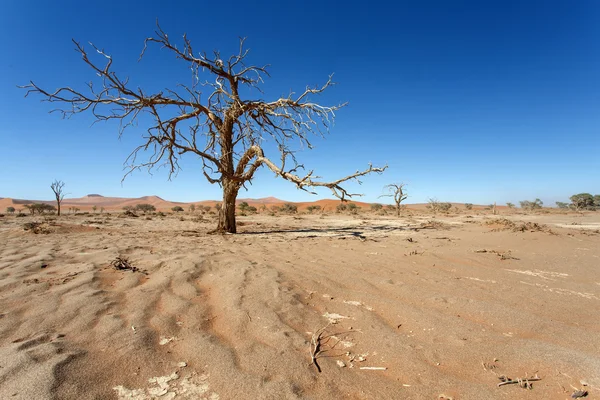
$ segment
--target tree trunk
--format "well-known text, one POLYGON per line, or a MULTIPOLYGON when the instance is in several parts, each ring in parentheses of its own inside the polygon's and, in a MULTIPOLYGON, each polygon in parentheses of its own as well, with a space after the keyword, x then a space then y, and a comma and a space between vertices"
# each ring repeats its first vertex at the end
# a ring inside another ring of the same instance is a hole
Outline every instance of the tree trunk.
POLYGON ((224 179, 223 182, 223 202, 219 214, 217 232, 222 233, 236 233, 236 218, 235 216, 236 200, 238 192, 238 187, 234 182, 224 179))
POLYGON ((61 201, 57 195, 57 216, 60 216, 61 208, 61 201))
POLYGON ((396 207, 397 209, 397 217, 401 216, 400 215, 400 211, 401 211, 400 207, 400 203, 397 203, 396 207))

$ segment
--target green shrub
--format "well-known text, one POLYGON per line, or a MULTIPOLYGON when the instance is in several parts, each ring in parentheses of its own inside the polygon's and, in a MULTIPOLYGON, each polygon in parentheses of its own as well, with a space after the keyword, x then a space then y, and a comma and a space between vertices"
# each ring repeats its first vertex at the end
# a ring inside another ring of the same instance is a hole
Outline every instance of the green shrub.
POLYGON ((135 210, 142 212, 145 214, 147 213, 156 211, 156 207, 153 205, 146 203, 140 203, 142 204, 138 204, 135 206, 135 210))

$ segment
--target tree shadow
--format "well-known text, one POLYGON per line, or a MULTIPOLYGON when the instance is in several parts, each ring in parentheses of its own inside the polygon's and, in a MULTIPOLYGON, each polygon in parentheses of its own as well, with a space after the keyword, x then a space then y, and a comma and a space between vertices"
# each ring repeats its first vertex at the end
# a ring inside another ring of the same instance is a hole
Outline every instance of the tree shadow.
POLYGON ((301 237, 316 237, 320 236, 333 237, 356 237, 363 240, 366 239, 365 233, 390 233, 400 231, 406 232, 411 231, 416 231, 429 228, 403 226, 383 225, 367 225, 359 227, 342 227, 304 228, 274 229, 267 229, 255 231, 249 231, 238 232, 239 235, 251 235, 288 234, 309 234, 301 237))

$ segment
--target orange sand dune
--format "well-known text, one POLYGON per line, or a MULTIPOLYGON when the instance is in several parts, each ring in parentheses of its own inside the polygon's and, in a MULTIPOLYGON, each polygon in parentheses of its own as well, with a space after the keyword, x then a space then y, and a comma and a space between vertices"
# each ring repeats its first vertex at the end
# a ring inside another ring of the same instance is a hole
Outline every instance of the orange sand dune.
MULTIPOLYGON (((155 195, 136 198, 106 197, 96 194, 90 194, 80 198, 64 198, 62 205, 63 210, 67 210, 72 207, 76 207, 82 211, 91 211, 93 206, 110 211, 122 210, 126 206, 136 206, 137 204, 146 203, 155 206, 158 211, 167 211, 176 206, 180 206, 186 209, 192 204, 214 207, 217 203, 221 203, 221 200, 206 200, 194 202, 179 202, 169 201, 155 195)), ((320 206, 323 211, 334 211, 340 203, 340 199, 322 199, 311 202, 295 202, 287 201, 273 197, 267 197, 258 199, 244 198, 239 198, 236 203, 246 202, 251 206, 258 208, 264 205, 269 209, 274 206, 279 207, 286 203, 296 204, 299 211, 304 211, 310 206, 320 206)), ((56 206, 56 200, 32 200, 5 198, 0 198, 0 213, 8 207, 13 207, 18 210, 24 208, 24 205, 34 203, 44 203, 51 204, 56 206)), ((349 199, 347 203, 353 203, 364 210, 369 210, 372 203, 357 201, 349 199)), ((424 210, 427 205, 426 203, 406 204, 409 209, 424 210)), ((453 207, 464 209, 464 203, 452 203, 453 207)), ((476 210, 488 207, 483 205, 475 205, 472 207, 476 210)), ((497 206, 498 210, 508 209, 506 206, 497 206)), ((389 204, 389 200, 382 202, 376 202, 382 204, 389 204)))

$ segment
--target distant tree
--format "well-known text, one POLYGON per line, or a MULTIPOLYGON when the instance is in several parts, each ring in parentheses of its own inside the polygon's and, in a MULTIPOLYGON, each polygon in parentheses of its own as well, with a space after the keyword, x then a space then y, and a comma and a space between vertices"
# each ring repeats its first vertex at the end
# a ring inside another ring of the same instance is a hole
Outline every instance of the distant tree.
POLYGON ((238 209, 239 207, 240 211, 245 212, 248 210, 249 204, 245 201, 238 204, 238 209))
POLYGON ((522 209, 531 211, 539 209, 541 209, 543 205, 543 202, 538 198, 537 198, 533 201, 527 201, 527 200, 519 202, 522 209))
POLYGON ((36 214, 43 214, 47 212, 52 212, 58 210, 52 205, 51 205, 43 203, 32 203, 34 204, 29 204, 24 206, 25 208, 29 210, 32 215, 36 214))
POLYGON ((443 203, 439 203, 439 210, 443 212, 447 212, 451 209, 452 205, 451 203, 447 202, 441 202, 443 203))
POLYGON ((236 233, 235 206, 239 190, 254 179, 257 169, 266 167, 280 177, 295 184, 297 188, 312 193, 315 187, 326 187, 342 200, 353 195, 340 186, 345 182, 376 172, 383 172, 385 168, 370 168, 330 182, 317 181, 313 171, 298 176, 301 165, 296 160, 292 145, 296 141, 311 150, 311 134, 321 136, 328 131, 337 111, 346 104, 323 106, 310 98, 327 90, 333 84, 331 76, 322 87, 307 88, 300 93, 267 101, 252 94, 259 89, 268 73, 267 66, 258 66, 247 63, 248 50, 244 49, 244 39, 240 40, 238 53, 226 58, 216 51, 211 55, 193 49, 190 40, 184 35, 182 44, 178 45, 157 25, 155 36, 146 39, 140 58, 144 56, 148 45, 156 45, 185 64, 186 70, 191 72, 191 84, 164 89, 154 93, 137 85, 138 79, 127 79, 119 76, 113 69, 113 59, 98 48, 90 56, 80 43, 74 41, 76 50, 97 78, 96 84, 88 83, 85 90, 78 90, 75 85, 66 85, 56 90, 47 91, 32 82, 24 88, 30 93, 40 94, 46 101, 65 104, 60 111, 66 116, 90 112, 96 121, 120 120, 120 133, 139 122, 148 123, 143 142, 130 154, 130 171, 167 165, 171 176, 179 170, 180 159, 185 154, 192 154, 201 160, 204 175, 211 184, 218 184, 222 187, 223 205, 219 212, 217 232, 236 233), (268 138, 276 142, 278 164, 268 157, 262 144, 268 138), (136 163, 136 157, 148 149, 155 150, 144 163, 136 163))
POLYGON ((319 205, 311 205, 307 207, 307 211, 312 214, 314 210, 315 211, 319 211, 321 210, 321 206, 319 205))
POLYGON ((435 198, 430 198, 426 207, 435 213, 439 211, 444 212, 446 212, 450 210, 452 206, 452 204, 448 202, 441 202, 439 201, 435 198))
POLYGON ((140 203, 142 204, 138 204, 135 206, 135 210, 142 212, 145 214, 147 213, 156 211, 156 210, 155 206, 147 203, 140 203))
POLYGON ((190 204, 188 208, 188 209, 190 213, 194 213, 194 212, 196 208, 196 206, 194 204, 190 204))
POLYGON ((98 206, 94 205, 92 207, 93 212, 96 213, 97 207, 98 206))
POLYGON ((185 210, 180 206, 175 206, 170 209, 174 212, 182 212, 185 210))
POLYGON ((80 209, 76 207, 72 207, 72 211, 75 215, 79 210, 80 212, 80 209))
POLYGON ((215 208, 219 213, 222 208, 222 204, 220 203, 216 203, 215 206, 215 208))
POLYGON ((280 211, 286 213, 291 213, 289 214, 297 213, 297 206, 294 204, 289 203, 285 203, 280 207, 280 211))
POLYGON ((127 211, 132 212, 135 210, 135 207, 130 205, 127 205, 122 208, 122 209, 127 212, 127 211))
POLYGON ((105 208, 103 207, 100 208, 100 213, 102 214, 105 210, 105 208))
POLYGON ((465 203, 464 205, 467 210, 472 210, 473 206, 473 204, 471 203, 465 203))
POLYGON ((594 206, 596 207, 600 207, 600 195, 594 195, 594 206))
POLYGON ((568 209, 569 207, 569 203, 563 202, 561 202, 557 201, 556 204, 558 208, 563 209, 568 209))
POLYGON ((336 210, 338 212, 342 212, 346 210, 348 208, 346 203, 342 202, 341 203, 337 205, 336 210))
POLYGON ((12 214, 16 211, 14 207, 10 206, 6 208, 6 212, 10 214, 12 214))
POLYGON ((401 206, 401 202, 407 198, 404 187, 407 185, 403 183, 394 183, 384 186, 384 190, 388 190, 386 191, 389 192, 378 197, 393 197, 394 201, 396 205, 397 216, 400 216, 401 206))
POLYGON ((375 204, 371 204, 370 208, 371 208, 372 211, 378 211, 382 209, 384 207, 380 204, 376 203, 375 204))
POLYGON ((64 190, 65 183, 61 181, 57 180, 56 180, 51 184, 51 188, 54 193, 56 199, 57 205, 57 215, 60 216, 62 199, 63 200, 65 195, 64 190))
POLYGON ((588 193, 581 193, 571 196, 570 199, 572 204, 575 209, 578 210, 594 208, 595 204, 595 197, 588 193))
MULTIPOLYGON (((209 212, 211 209, 211 207, 209 206, 203 206, 203 211, 205 212, 209 212)), ((217 208, 216 206, 215 204, 215 208, 217 208)))
POLYGON ((515 205, 513 203, 509 202, 506 203, 506 204, 509 209, 511 209, 515 207, 515 205))

